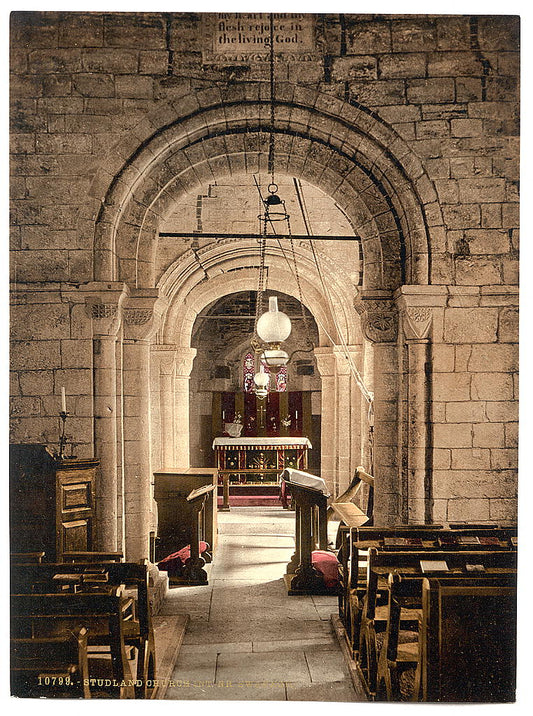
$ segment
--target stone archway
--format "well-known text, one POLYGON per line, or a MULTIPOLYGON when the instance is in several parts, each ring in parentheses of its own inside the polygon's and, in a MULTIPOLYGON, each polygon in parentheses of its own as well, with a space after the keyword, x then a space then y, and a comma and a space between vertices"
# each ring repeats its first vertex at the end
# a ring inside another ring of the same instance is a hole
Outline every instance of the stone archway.
MULTIPOLYGON (((400 397, 406 405, 412 395, 420 408, 415 429, 422 429, 421 412, 426 393, 414 384, 404 389, 401 372, 401 352, 397 345, 398 309, 394 293, 406 284, 427 286, 431 276, 428 236, 440 230, 441 218, 435 192, 420 163, 397 134, 366 110, 298 87, 279 85, 275 106, 275 127, 269 127, 269 93, 264 85, 240 85, 223 93, 211 90, 159 109, 157 117, 148 117, 125 144, 119 145, 93 186, 93 194, 104 194, 95 224, 95 292, 114 285, 117 295, 127 286, 122 308, 121 363, 123 411, 116 439, 123 449, 124 499, 126 542, 134 558, 146 555, 148 533, 155 519, 150 500, 152 465, 150 422, 140 432, 138 423, 151 413, 150 388, 156 375, 162 396, 173 383, 172 411, 160 405, 158 428, 172 431, 174 448, 164 459, 183 460, 187 451, 185 430, 177 430, 169 415, 185 414, 188 376, 194 355, 187 340, 195 313, 217 295, 217 284, 228 278, 221 267, 246 258, 246 248, 241 241, 206 251, 214 268, 208 280, 195 278, 192 263, 177 262, 156 285, 154 269, 159 226, 183 194, 221 176, 265 171, 269 128, 275 132, 280 173, 303 178, 329 194, 347 216, 362 243, 363 285, 360 293, 341 288, 333 291, 346 333, 343 346, 353 350, 358 364, 368 363, 369 349, 362 350, 358 314, 362 321, 364 337, 374 345, 371 370, 376 396, 376 470, 381 480, 377 491, 378 521, 392 521, 411 510, 410 503, 402 508, 403 449, 411 444, 409 429, 400 413, 400 397), (104 190, 106 171, 113 177, 104 190)), ((320 373, 333 391, 346 390, 346 370, 335 340, 324 341, 317 356, 320 373)), ((325 409, 334 439, 328 443, 332 453, 323 455, 323 465, 336 477, 346 469, 339 429, 345 419, 336 398, 325 409)), ((423 437, 409 453, 418 466, 427 441, 423 437)), ((231 287, 250 287, 244 263, 231 287)), ((324 327, 329 319, 316 300, 316 311, 324 327)), ((107 466, 117 476, 118 468, 109 452, 107 466)), ((302 250, 299 257, 304 274, 307 258, 302 250)), ((414 492, 420 494, 420 468, 414 492)), ((424 355, 411 358, 419 365, 424 355)), ((107 523, 117 518, 109 511, 107 523)), ((310 296, 317 288, 308 286, 310 296)), ((227 285, 218 290, 224 295, 227 285)))

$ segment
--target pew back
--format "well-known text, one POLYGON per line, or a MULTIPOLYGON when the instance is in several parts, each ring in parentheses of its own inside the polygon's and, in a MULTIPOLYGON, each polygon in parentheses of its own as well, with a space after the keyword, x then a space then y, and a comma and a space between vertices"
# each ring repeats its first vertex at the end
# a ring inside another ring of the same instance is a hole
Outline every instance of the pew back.
POLYGON ((461 579, 424 579, 422 595, 423 605, 422 640, 422 699, 429 702, 512 702, 515 697, 516 621, 516 588, 513 575, 509 575, 508 580, 501 576, 492 580, 485 578, 478 581, 461 579))

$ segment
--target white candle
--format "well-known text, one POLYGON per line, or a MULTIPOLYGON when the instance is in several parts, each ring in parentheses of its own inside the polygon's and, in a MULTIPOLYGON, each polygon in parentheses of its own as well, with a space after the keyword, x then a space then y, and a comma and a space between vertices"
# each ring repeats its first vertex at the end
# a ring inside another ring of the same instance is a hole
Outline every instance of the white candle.
POLYGON ((62 412, 66 413, 66 398, 65 387, 61 387, 61 408, 62 412))
POLYGON ((298 412, 296 409, 295 414, 295 418, 297 421, 298 417, 298 412))
POLYGON ((225 418, 225 411, 222 411, 222 419, 224 422, 225 418))

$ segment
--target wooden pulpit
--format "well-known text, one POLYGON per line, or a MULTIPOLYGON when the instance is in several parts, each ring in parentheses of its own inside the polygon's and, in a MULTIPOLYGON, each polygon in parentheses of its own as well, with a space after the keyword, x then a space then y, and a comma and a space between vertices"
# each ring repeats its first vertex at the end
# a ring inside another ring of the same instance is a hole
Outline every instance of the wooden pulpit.
POLYGON ((10 553, 39 553, 45 561, 63 561, 65 552, 89 551, 93 549, 95 526, 95 482, 99 461, 95 459, 61 459, 51 453, 45 445, 33 444, 12 444, 10 450, 10 553))

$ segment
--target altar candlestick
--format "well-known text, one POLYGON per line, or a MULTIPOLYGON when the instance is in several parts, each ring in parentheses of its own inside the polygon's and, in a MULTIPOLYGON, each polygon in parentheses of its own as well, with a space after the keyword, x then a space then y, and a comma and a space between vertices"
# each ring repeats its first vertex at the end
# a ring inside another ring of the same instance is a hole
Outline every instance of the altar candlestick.
POLYGON ((61 387, 61 408, 62 412, 66 413, 66 398, 65 387, 61 387))

